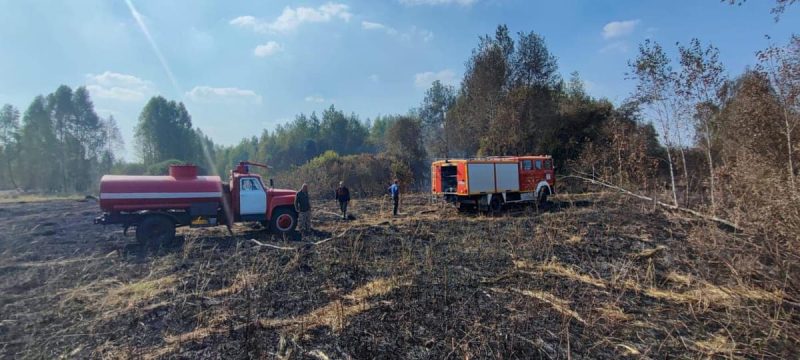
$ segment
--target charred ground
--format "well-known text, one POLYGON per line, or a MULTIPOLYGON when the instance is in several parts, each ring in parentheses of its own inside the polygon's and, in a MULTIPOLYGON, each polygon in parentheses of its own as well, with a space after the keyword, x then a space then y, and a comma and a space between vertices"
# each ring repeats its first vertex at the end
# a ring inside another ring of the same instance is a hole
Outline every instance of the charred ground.
POLYGON ((96 202, 62 201, 0 204, 0 356, 29 358, 80 357, 131 358, 181 357, 185 358, 293 358, 539 358, 702 357, 710 355, 741 357, 797 357, 797 316, 785 302, 779 286, 737 273, 737 265, 748 257, 708 253, 709 242, 732 240, 738 235, 607 193, 559 197, 548 211, 519 208, 497 217, 460 213, 419 196, 405 199, 402 216, 392 218, 386 199, 355 200, 351 205, 356 221, 337 220, 334 203, 316 203, 315 223, 318 235, 289 242, 268 235, 257 227, 237 226, 235 237, 228 236, 224 228, 180 230, 177 243, 160 249, 142 249, 117 228, 92 225, 98 211, 96 202), (261 247, 250 239, 285 248, 261 247))

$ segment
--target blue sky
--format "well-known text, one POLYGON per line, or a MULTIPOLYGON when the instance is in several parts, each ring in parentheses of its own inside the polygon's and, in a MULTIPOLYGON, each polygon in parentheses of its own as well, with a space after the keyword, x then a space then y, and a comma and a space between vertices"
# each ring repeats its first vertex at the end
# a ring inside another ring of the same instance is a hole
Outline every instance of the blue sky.
POLYGON ((592 96, 605 97, 617 103, 626 97, 634 85, 625 79, 626 64, 635 54, 637 44, 650 37, 674 52, 676 42, 687 43, 693 36, 718 46, 728 73, 734 76, 755 62, 754 52, 769 45, 764 35, 783 45, 800 23, 800 6, 790 7, 777 24, 769 10, 774 1, 747 1, 743 6, 730 6, 715 0, 640 1, 629 0, 558 1, 494 0, 276 1, 232 1, 92 0, 51 1, 41 0, 0 0, 0 103, 11 103, 24 111, 34 96, 51 92, 59 85, 88 86, 100 115, 114 114, 126 142, 126 158, 133 159, 133 130, 140 110, 150 96, 159 95, 186 103, 195 124, 220 144, 232 144, 289 120, 300 112, 320 111, 331 104, 366 119, 382 114, 404 113, 419 104, 429 83, 435 79, 458 86, 467 59, 481 34, 493 33, 498 24, 507 24, 512 32, 533 31, 543 35, 564 76, 578 70, 592 96))

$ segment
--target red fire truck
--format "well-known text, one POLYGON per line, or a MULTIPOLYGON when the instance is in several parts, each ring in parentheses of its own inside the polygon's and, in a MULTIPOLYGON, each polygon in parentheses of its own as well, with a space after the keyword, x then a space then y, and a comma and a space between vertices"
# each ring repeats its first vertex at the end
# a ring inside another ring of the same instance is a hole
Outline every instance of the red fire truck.
POLYGON ((458 205, 460 209, 474 207, 483 210, 500 211, 505 204, 530 202, 540 204, 545 203, 549 195, 554 194, 555 178, 552 156, 546 155, 536 155, 534 156, 512 156, 440 160, 432 163, 432 193, 458 205))
POLYGON ((233 222, 260 222, 275 233, 287 233, 296 229, 297 215, 294 208, 295 190, 272 189, 272 180, 269 187, 265 186, 260 176, 250 172, 250 166, 267 167, 263 165, 251 162, 241 162, 231 171, 229 183, 223 183, 219 176, 198 176, 196 165, 170 165, 168 176, 142 176, 106 175, 101 178, 99 201, 103 214, 95 220, 95 224, 121 224, 126 232, 131 226, 135 227, 137 240, 144 243, 160 243, 174 238, 176 226, 203 227, 226 225, 230 228, 233 222))

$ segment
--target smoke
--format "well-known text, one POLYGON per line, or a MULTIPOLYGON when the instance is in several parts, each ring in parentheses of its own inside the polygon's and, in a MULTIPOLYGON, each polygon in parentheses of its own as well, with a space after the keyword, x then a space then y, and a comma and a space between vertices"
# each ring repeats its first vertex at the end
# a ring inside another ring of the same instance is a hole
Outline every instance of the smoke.
POLYGON ((173 85, 177 94, 183 94, 177 81, 166 60, 152 36, 141 15, 130 0, 126 0, 126 3, 130 11, 132 16, 136 21, 140 29, 148 41, 160 63, 173 85))

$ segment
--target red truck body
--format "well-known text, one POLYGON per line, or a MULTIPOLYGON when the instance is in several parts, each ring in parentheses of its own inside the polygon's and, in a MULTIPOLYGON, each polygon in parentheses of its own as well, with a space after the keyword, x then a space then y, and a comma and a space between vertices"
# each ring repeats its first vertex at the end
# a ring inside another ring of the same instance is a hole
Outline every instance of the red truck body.
POLYGON ((433 162, 431 168, 431 190, 433 194, 456 204, 498 210, 505 204, 525 202, 546 202, 548 196, 554 193, 555 179, 552 156, 542 155, 532 156, 509 156, 466 159, 447 159, 433 162))
POLYGON ((159 238, 166 230, 168 238, 174 236, 174 228, 180 226, 213 226, 223 224, 230 226, 233 222, 258 221, 276 232, 283 233, 293 231, 296 225, 297 215, 293 207, 296 191, 269 187, 265 186, 260 176, 249 171, 251 166, 267 166, 249 162, 241 162, 230 174, 229 182, 224 184, 219 176, 198 176, 196 165, 171 165, 167 176, 148 176, 104 175, 100 182, 100 207, 104 214, 94 222, 101 224, 121 224, 126 228, 136 226, 138 239, 146 242, 151 237, 159 238))

